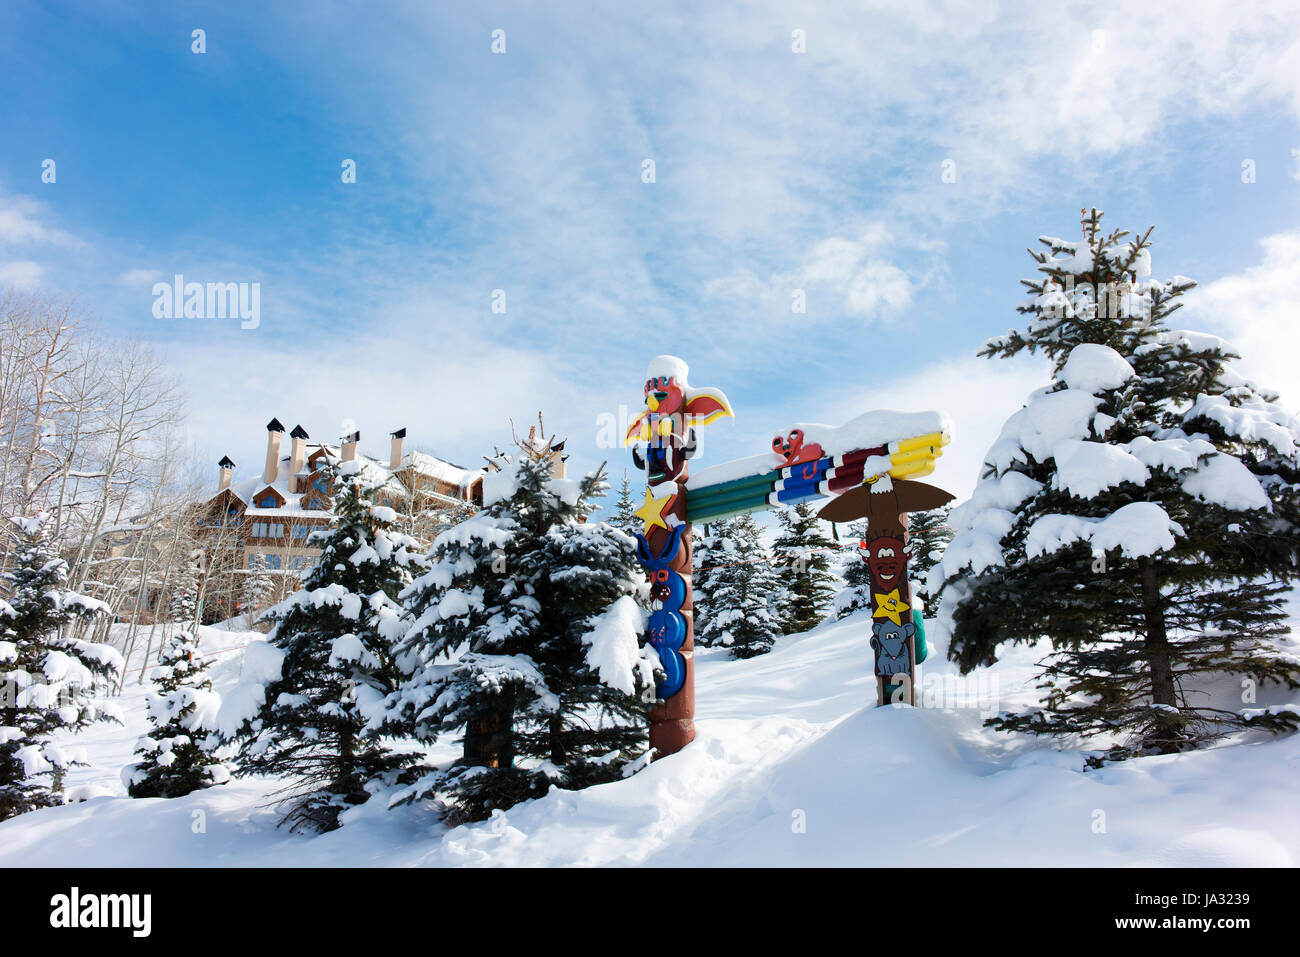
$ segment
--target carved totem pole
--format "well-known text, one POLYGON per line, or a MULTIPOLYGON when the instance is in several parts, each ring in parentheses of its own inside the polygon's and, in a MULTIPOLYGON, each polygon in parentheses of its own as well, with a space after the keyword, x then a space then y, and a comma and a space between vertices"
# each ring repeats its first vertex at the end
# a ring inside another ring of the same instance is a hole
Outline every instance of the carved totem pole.
POLYGON ((638 554, 650 580, 652 608, 649 624, 649 639, 660 659, 665 678, 656 686, 657 702, 651 713, 650 744, 660 757, 675 753, 694 739, 694 702, 692 564, 691 526, 687 518, 688 461, 697 450, 695 428, 733 414, 726 396, 720 390, 690 387, 687 364, 673 356, 658 356, 650 362, 644 387, 646 408, 633 421, 624 442, 633 445, 634 462, 647 474, 645 502, 636 513, 644 524, 644 534, 638 534, 638 554))
POLYGON ((650 742, 659 757, 675 753, 695 738, 691 525, 831 497, 818 516, 832 522, 868 521, 863 557, 869 566, 874 600, 871 643, 875 654, 878 705, 900 701, 913 704, 917 642, 924 640, 920 614, 912 606, 907 571, 907 514, 944 505, 954 496, 916 480, 932 472, 950 437, 946 418, 937 412, 869 411, 838 427, 804 422, 773 436, 770 451, 706 468, 691 479, 688 463, 697 450, 696 427, 734 414, 722 391, 689 386, 687 364, 673 356, 660 356, 651 361, 644 386, 646 408, 635 418, 624 439, 647 478, 645 502, 636 512, 645 528, 638 536, 638 554, 651 584, 650 643, 659 656, 664 677, 656 686, 658 701, 651 714, 650 742))

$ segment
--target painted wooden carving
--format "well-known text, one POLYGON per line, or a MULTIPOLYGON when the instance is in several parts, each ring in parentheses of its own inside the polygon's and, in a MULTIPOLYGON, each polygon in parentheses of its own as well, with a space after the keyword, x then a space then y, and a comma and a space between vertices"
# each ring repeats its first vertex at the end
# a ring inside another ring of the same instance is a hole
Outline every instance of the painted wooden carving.
POLYGON ((725 395, 717 389, 691 387, 685 362, 670 355, 651 360, 644 386, 645 405, 624 436, 647 480, 644 504, 635 512, 645 527, 638 539, 638 554, 651 585, 650 643, 659 655, 663 675, 656 688, 659 699, 651 715, 650 744, 660 756, 677 752, 694 738, 693 632, 691 525, 830 497, 818 516, 837 523, 867 519, 868 537, 861 556, 870 568, 874 601, 871 644, 875 653, 879 703, 913 699, 912 687, 918 643, 924 640, 920 617, 911 606, 911 588, 907 579, 907 514, 948 503, 952 495, 916 480, 930 473, 949 438, 946 420, 937 413, 868 412, 839 427, 802 422, 776 434, 767 453, 713 466, 692 477, 688 463, 697 451, 696 428, 734 414, 725 395))
POLYGON ((651 644, 659 655, 664 677, 656 688, 658 701, 651 713, 650 746, 661 756, 677 752, 694 738, 693 624, 691 528, 687 513, 688 462, 697 449, 696 428, 733 414, 727 397, 717 389, 691 387, 686 363, 673 356, 658 356, 650 362, 644 387, 645 409, 638 414, 625 436, 625 444, 633 444, 634 462, 647 473, 646 501, 636 513, 645 526, 639 541, 639 555, 651 584, 652 615, 649 623, 651 644))
POLYGON ((869 570, 873 600, 872 643, 878 687, 878 705, 900 701, 915 704, 914 676, 918 658, 917 643, 925 638, 919 612, 912 608, 911 586, 907 574, 910 554, 907 550, 907 513, 939 507, 953 500, 952 494, 920 481, 893 478, 887 475, 868 476, 863 484, 845 492, 819 510, 819 518, 839 522, 867 520, 867 535, 861 555, 869 570))

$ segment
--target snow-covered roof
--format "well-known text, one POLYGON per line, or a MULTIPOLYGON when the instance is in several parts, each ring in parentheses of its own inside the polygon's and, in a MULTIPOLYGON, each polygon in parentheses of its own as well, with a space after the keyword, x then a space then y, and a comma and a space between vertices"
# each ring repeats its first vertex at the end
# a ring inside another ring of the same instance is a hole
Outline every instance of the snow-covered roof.
MULTIPOLYGON (((326 510, 302 508, 304 493, 292 492, 295 477, 291 472, 291 457, 287 456, 280 460, 274 482, 265 482, 261 471, 230 485, 230 492, 247 506, 245 514, 254 517, 327 517, 333 513, 326 510), (285 500, 285 504, 275 508, 256 507, 253 500, 269 486, 285 500)), ((475 480, 483 475, 482 470, 465 469, 424 452, 412 451, 403 455, 399 470, 410 468, 416 472, 455 486, 464 494, 475 480)), ((357 452, 356 458, 363 478, 366 483, 397 495, 405 495, 407 490, 386 462, 357 452)), ((304 463, 322 451, 327 461, 339 462, 342 450, 336 445, 309 442, 305 444, 304 463)), ((426 492, 449 502, 457 500, 448 496, 426 492)), ((311 471, 305 464, 297 475, 308 475, 311 471)))

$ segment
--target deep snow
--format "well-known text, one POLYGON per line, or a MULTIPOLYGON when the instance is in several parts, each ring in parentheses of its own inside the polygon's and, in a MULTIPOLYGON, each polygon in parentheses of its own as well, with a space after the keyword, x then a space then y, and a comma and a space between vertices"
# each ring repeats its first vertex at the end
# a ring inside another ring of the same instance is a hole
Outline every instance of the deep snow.
MULTIPOLYGON (((322 836, 293 835, 275 827, 274 780, 239 780, 176 800, 125 798, 118 775, 143 727, 143 690, 130 678, 121 701, 129 726, 99 726, 77 737, 95 767, 74 772, 69 783, 109 794, 0 823, 0 866, 629 865, 1295 865, 1300 862, 1300 817, 1293 808, 1300 785, 1300 735, 1281 739, 1246 737, 1203 752, 1137 760, 1085 774, 1080 751, 1058 751, 1050 742, 989 732, 980 726, 993 701, 1006 708, 1032 699, 1031 664, 1046 648, 1010 650, 997 665, 960 683, 938 647, 922 672, 928 707, 874 709, 867 618, 859 615, 781 640, 770 655, 732 662, 723 651, 701 650, 697 668, 697 741, 621 782, 577 792, 557 791, 483 823, 447 830, 420 806, 384 811, 382 798, 346 813, 342 829, 322 836)), ((239 650, 254 633, 203 628, 200 637, 217 691, 228 691, 238 678, 239 650)), ((1285 692, 1261 694, 1260 706, 1292 700, 1285 692)))

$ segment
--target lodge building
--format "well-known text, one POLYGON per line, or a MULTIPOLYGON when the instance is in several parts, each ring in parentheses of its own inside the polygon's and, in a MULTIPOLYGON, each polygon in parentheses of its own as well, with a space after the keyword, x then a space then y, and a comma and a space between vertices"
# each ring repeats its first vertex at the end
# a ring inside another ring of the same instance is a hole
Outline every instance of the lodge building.
POLYGON ((332 519, 332 491, 325 469, 331 463, 358 460, 363 478, 377 490, 370 496, 375 504, 390 506, 402 516, 414 516, 482 505, 483 471, 466 469, 426 453, 404 450, 405 428, 391 433, 390 457, 386 462, 358 453, 359 431, 343 438, 338 445, 312 442, 300 424, 289 433, 288 455, 282 455, 285 427, 274 417, 268 424, 265 466, 260 474, 238 481, 234 479, 236 464, 226 455, 220 460, 218 490, 200 509, 199 531, 206 548, 229 555, 234 566, 247 569, 258 553, 265 555, 269 569, 292 573, 311 566, 321 549, 310 540, 313 532, 328 528, 332 519))

